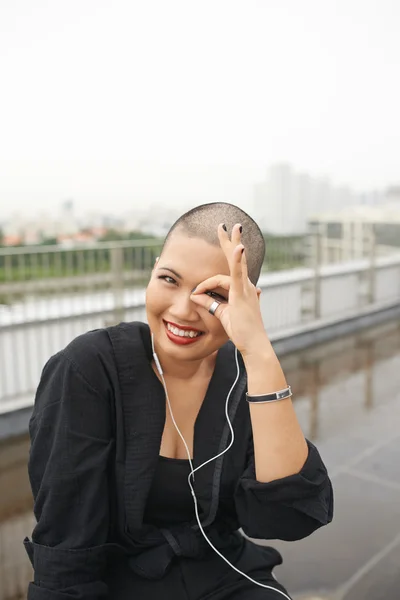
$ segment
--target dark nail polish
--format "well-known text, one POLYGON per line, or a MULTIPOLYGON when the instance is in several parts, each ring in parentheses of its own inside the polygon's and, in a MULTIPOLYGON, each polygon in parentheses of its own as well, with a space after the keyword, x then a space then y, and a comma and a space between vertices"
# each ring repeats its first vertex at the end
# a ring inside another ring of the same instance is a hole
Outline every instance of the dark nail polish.
POLYGON ((197 288, 197 286, 195 287, 191 290, 191 293, 194 293, 197 288))
POLYGON ((240 225, 239 232, 242 233, 243 229, 242 225, 241 227, 240 225))
POLYGON ((223 228, 225 232, 227 232, 227 228, 225 224, 222 224, 222 228, 223 228))

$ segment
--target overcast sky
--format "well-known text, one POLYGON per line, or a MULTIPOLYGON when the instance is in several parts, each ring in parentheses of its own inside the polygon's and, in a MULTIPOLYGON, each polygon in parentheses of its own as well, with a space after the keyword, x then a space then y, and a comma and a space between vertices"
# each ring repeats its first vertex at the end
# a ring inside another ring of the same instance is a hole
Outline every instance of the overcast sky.
POLYGON ((229 198, 245 207, 251 197, 251 182, 262 176, 267 164, 284 160, 314 175, 328 175, 337 184, 348 184, 359 190, 382 187, 400 181, 400 4, 399 0, 140 0, 3 0, 0 4, 0 218, 15 210, 30 212, 54 206, 64 199, 72 197, 81 208, 124 209, 162 200, 176 206, 229 198))

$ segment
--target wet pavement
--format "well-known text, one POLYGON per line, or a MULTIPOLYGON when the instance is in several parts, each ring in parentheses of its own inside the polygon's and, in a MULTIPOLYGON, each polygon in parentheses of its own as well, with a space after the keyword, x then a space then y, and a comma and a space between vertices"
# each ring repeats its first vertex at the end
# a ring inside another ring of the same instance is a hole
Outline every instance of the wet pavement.
MULTIPOLYGON (((330 472, 335 492, 335 515, 333 523, 317 531, 311 537, 295 542, 267 542, 281 550, 285 563, 276 569, 276 574, 296 600, 395 600, 400 597, 400 357, 400 322, 388 324, 284 357, 282 361, 286 376, 294 391, 296 411, 306 437, 315 442, 330 472)), ((25 535, 30 535, 34 521, 31 511, 31 496, 26 467, 29 445, 27 436, 0 444, 0 600, 17 600, 26 598, 26 586, 31 577, 31 569, 22 544, 25 535)))
POLYGON ((284 564, 276 569, 276 574, 298 600, 397 600, 400 596, 400 323, 362 332, 287 358, 286 375, 293 386, 292 375, 305 396, 297 394, 296 410, 305 433, 317 446, 329 470, 335 492, 335 514, 333 522, 304 540, 296 542, 273 542, 284 556, 284 564))

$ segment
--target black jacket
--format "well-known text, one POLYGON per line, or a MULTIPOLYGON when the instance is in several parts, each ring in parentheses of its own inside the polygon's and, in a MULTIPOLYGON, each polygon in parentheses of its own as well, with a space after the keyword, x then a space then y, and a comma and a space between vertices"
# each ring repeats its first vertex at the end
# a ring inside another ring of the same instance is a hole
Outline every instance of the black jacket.
MULTIPOLYGON (((142 323, 122 323, 117 326, 93 331, 78 337, 49 360, 43 370, 30 423, 31 446, 29 470, 37 522, 31 541, 26 537, 24 543, 34 567, 35 575, 28 592, 28 600, 51 600, 74 597, 89 600, 107 599, 107 585, 103 577, 110 557, 125 554, 135 572, 149 578, 161 578, 175 555, 201 557, 206 545, 195 521, 164 530, 143 523, 145 504, 157 463, 166 410, 164 389, 151 368, 151 347, 149 327, 142 323)), ((251 538, 298 540, 331 521, 333 510, 332 488, 324 465, 314 445, 308 441, 309 455, 300 473, 267 483, 256 482, 250 415, 245 397, 246 373, 240 360, 241 374, 230 399, 229 412, 235 433, 235 441, 230 451, 198 471, 195 476, 194 486, 198 500, 202 525, 214 543, 220 547, 229 544, 233 532, 240 528, 251 538)), ((229 341, 218 353, 215 370, 195 424, 193 462, 195 467, 222 451, 231 439, 225 415, 225 398, 236 376, 233 344, 229 341)))

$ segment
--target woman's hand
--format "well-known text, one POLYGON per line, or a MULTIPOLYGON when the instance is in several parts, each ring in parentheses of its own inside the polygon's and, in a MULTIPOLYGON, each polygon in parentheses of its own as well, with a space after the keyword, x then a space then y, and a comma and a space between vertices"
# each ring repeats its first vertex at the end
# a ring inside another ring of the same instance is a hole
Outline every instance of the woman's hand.
POLYGON ((248 278, 247 264, 244 246, 241 242, 241 227, 239 223, 233 227, 231 239, 221 223, 218 227, 218 235, 221 247, 227 259, 231 275, 217 275, 202 282, 197 286, 191 296, 192 301, 208 310, 214 301, 207 293, 210 290, 220 287, 229 292, 229 298, 227 303, 221 303, 214 314, 214 317, 219 319, 227 334, 243 356, 250 355, 257 352, 262 344, 268 343, 267 335, 265 331, 259 304, 260 289, 255 287, 248 278))

